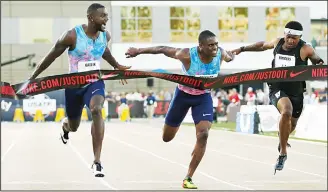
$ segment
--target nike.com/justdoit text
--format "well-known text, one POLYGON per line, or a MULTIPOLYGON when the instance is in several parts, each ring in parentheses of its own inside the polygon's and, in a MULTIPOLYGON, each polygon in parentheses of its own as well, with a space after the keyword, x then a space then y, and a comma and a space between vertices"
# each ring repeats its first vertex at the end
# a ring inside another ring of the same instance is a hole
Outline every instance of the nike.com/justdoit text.
POLYGON ((256 72, 244 74, 232 76, 226 77, 224 79, 223 84, 227 84, 240 82, 247 81, 259 80, 274 79, 283 79, 287 78, 287 74, 288 70, 280 70, 276 71, 272 71, 260 72, 256 72))

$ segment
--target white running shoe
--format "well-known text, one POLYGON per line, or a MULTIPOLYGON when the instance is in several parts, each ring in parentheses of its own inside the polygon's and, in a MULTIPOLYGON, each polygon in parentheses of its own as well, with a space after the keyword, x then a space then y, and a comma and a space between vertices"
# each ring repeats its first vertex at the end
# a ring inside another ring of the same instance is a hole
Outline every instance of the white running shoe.
POLYGON ((94 163, 92 166, 93 172, 96 178, 97 177, 104 177, 103 168, 100 163, 94 163))
POLYGON ((69 139, 69 135, 68 137, 69 132, 64 130, 64 123, 67 123, 68 122, 68 118, 67 117, 63 119, 62 122, 62 127, 61 127, 62 129, 60 134, 62 142, 65 144, 67 144, 67 143, 69 139))

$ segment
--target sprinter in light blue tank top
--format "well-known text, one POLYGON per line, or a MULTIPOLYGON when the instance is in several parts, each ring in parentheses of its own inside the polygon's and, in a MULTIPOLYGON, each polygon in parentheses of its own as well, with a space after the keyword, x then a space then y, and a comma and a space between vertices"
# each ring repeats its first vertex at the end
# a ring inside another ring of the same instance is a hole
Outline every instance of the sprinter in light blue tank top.
MULTIPOLYGON (((190 66, 188 70, 183 66, 182 65, 182 70, 184 75, 201 77, 212 78, 216 78, 220 70, 221 58, 221 51, 219 50, 218 49, 217 54, 210 63, 204 64, 201 60, 199 56, 198 49, 198 47, 194 47, 190 49, 190 58, 191 62, 190 66)), ((210 92, 210 90, 200 90, 181 85, 179 83, 178 88, 181 90, 189 94, 194 95, 199 95, 210 92)))
MULTIPOLYGON (((110 35, 106 30, 106 24, 108 20, 108 13, 106 9, 102 4, 94 3, 88 7, 87 13, 88 25, 79 25, 63 34, 58 40, 45 58, 40 62, 30 79, 34 79, 68 48, 69 64, 69 73, 76 73, 100 69, 100 63, 102 57, 105 60, 116 69, 123 70, 129 69, 131 67, 126 67, 119 64, 112 55, 107 45, 110 39, 110 35)), ((79 126, 81 118, 82 110, 85 104, 90 109, 92 117, 91 133, 92 133, 94 161, 92 165, 95 177, 104 177, 103 168, 101 164, 100 158, 104 133, 104 122, 102 118, 101 111, 103 107, 104 99, 104 92, 105 86, 103 81, 96 81, 83 88, 69 89, 65 89, 66 111, 67 117, 63 121, 61 136, 62 141, 65 145, 69 139, 68 132, 76 132, 79 126)))
MULTIPOLYGON (((213 118, 213 105, 211 96, 208 90, 199 90, 184 86, 178 85, 166 116, 165 123, 163 130, 163 141, 168 142, 172 140, 177 132, 182 121, 191 107, 192 115, 196 128, 197 142, 194 149, 191 162, 190 161, 188 172, 182 184, 183 188, 194 189, 198 187, 192 182, 192 177, 205 152, 208 134, 213 118)), ((190 48, 176 48, 164 46, 151 47, 147 48, 130 48, 126 53, 128 58, 136 56, 140 54, 163 54, 168 57, 182 61, 182 70, 185 75, 203 77, 213 78, 217 76, 220 70, 221 62, 224 61, 229 62, 233 60, 234 55, 218 47, 218 41, 214 33, 207 30, 200 33, 198 40, 199 44, 197 47, 190 48)))

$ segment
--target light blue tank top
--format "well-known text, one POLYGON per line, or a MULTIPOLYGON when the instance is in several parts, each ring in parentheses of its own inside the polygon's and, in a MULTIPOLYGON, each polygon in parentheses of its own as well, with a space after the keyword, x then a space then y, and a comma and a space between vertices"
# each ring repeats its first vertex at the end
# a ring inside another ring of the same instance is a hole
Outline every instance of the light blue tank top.
POLYGON ((74 28, 76 32, 76 42, 75 49, 71 51, 68 51, 69 63, 69 73, 81 72, 93 70, 99 70, 100 68, 100 64, 102 56, 107 46, 107 41, 106 32, 100 32, 98 37, 95 41, 87 36, 82 26, 83 25, 79 25, 74 28))
MULTIPOLYGON (((220 49, 218 50, 217 55, 210 63, 206 64, 203 63, 199 57, 197 49, 197 47, 192 47, 190 50, 190 54, 191 62, 190 67, 187 71, 182 65, 182 70, 184 74, 184 75, 202 77, 213 78, 217 77, 218 74, 220 70, 221 58, 221 53, 220 49)), ((194 95, 198 95, 210 92, 210 90, 200 90, 181 85, 178 85, 178 88, 183 91, 190 94, 194 95)))

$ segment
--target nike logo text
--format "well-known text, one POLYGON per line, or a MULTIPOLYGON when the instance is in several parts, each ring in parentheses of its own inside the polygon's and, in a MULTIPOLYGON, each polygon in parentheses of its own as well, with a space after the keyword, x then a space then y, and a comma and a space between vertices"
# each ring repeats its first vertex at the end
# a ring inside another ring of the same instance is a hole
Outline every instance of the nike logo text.
POLYGON ((290 72, 290 77, 292 78, 297 76, 305 72, 306 70, 307 72, 307 69, 296 73, 292 72, 294 71, 290 72))

